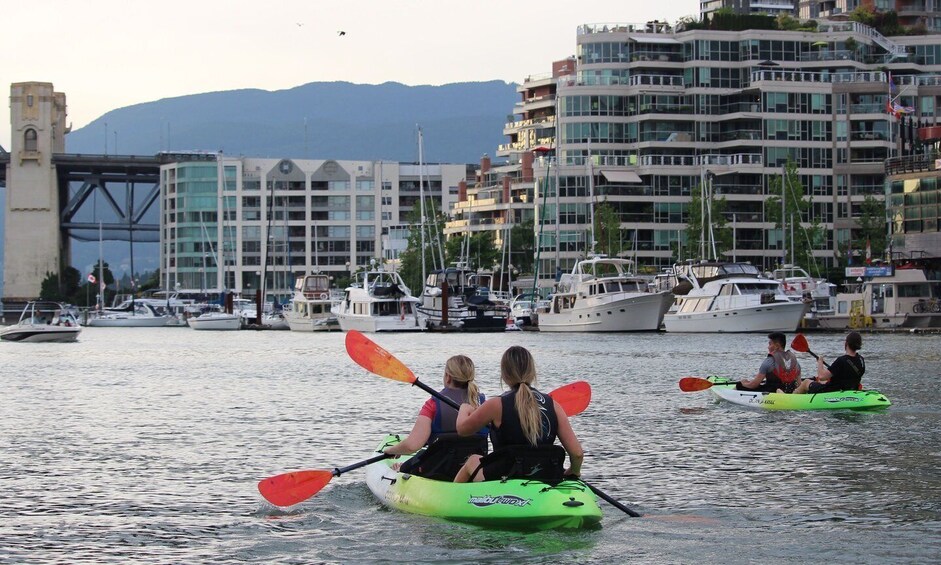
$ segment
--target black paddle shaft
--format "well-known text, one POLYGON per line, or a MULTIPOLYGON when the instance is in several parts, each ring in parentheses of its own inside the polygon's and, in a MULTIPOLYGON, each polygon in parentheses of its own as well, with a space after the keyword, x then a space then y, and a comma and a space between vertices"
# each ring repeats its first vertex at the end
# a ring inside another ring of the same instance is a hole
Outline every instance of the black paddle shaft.
POLYGON ((631 509, 592 485, 583 481, 582 481, 594 494, 625 513, 632 517, 641 517, 642 515, 631 509))
POLYGON ((394 456, 384 453, 382 454, 354 464, 341 468, 336 468, 331 472, 334 477, 350 471, 361 468, 376 462, 389 458, 394 456))
POLYGON ((412 386, 417 386, 430 394, 436 398, 447 404, 457 410, 460 410, 460 405, 451 399, 446 397, 424 383, 417 379, 415 379, 412 386))

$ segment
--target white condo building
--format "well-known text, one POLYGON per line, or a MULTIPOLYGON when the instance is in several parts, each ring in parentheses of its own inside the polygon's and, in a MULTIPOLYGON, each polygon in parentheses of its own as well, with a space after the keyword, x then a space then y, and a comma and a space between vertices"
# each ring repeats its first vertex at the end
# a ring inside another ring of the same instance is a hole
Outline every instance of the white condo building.
POLYGON ((640 266, 658 269, 671 265, 680 249, 689 258, 685 235, 691 199, 705 185, 726 202, 724 217, 734 232, 732 256, 768 269, 781 262, 786 249, 781 228, 769 220, 768 202, 771 184, 781 177, 787 160, 794 161, 811 210, 785 238, 810 247, 821 268, 837 265, 857 226, 861 204, 868 195, 885 198, 885 159, 923 151, 910 132, 919 126, 936 124, 941 106, 941 35, 881 36, 876 30, 854 22, 820 21, 807 31, 678 29, 662 22, 583 25, 577 28, 575 57, 554 63, 551 74, 528 77, 518 89, 521 97, 503 130, 509 141, 495 152, 504 162, 485 160, 453 209, 446 234, 494 230, 499 240, 507 227, 533 218, 539 241, 539 278, 568 270, 589 251, 592 208, 603 201, 613 208, 620 221, 623 254, 636 258, 640 266), (805 242, 800 229, 817 221, 823 229, 823 238, 805 242), (909 109, 902 116, 887 112, 889 97, 894 105, 909 109))
POLYGON ((467 177, 467 164, 412 164, 395 162, 291 159, 265 159, 182 153, 172 155, 173 162, 161 166, 160 187, 161 270, 168 275, 167 286, 193 292, 231 290, 253 295, 266 272, 265 288, 269 294, 289 294, 297 276, 318 271, 343 277, 374 260, 395 261, 405 244, 397 239, 409 235, 405 226, 422 193, 445 213, 457 199, 459 187, 467 177))

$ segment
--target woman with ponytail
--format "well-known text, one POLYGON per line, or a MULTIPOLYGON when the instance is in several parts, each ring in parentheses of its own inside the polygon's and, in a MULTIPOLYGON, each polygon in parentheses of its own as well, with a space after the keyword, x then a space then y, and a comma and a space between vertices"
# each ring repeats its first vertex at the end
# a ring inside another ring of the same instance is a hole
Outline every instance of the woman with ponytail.
MULTIPOLYGON (((440 438, 456 437, 456 422, 458 410, 432 396, 423 406, 408 436, 400 442, 384 449, 383 452, 392 455, 402 455, 414 453, 424 446, 433 444, 440 438)), ((471 359, 463 355, 452 356, 446 363, 443 381, 444 387, 439 392, 457 403, 477 407, 485 400, 484 394, 479 393, 475 378, 475 366, 471 359)), ((487 428, 483 425, 476 435, 480 437, 483 445, 483 453, 486 453, 486 444, 487 428)), ((409 460, 402 467, 402 471, 415 466, 418 462, 409 460)))
MULTIPOLYGON (((563 409, 553 401, 551 397, 535 389, 536 371, 534 359, 528 350, 519 346, 512 346, 503 355, 501 361, 501 378, 510 390, 499 397, 489 399, 478 406, 462 405, 457 418, 457 432, 462 435, 470 435, 483 426, 490 426, 494 452, 485 459, 472 455, 455 477, 455 482, 493 480, 508 476, 537 476, 535 468, 545 468, 538 460, 543 456, 556 462, 559 449, 540 449, 546 446, 553 446, 557 436, 569 458, 569 467, 557 475, 579 476, 584 453, 563 409)), ((563 452, 557 466, 559 472, 565 457, 563 452)), ((552 472, 538 476, 553 476, 552 472)))

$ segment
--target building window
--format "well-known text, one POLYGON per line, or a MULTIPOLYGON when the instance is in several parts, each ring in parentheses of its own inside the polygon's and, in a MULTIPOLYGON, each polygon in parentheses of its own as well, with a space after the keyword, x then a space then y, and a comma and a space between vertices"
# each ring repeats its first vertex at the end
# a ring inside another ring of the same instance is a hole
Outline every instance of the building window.
POLYGON ((32 94, 28 94, 30 95, 27 95, 27 107, 33 107, 34 103, 34 97, 32 94))
POLYGON ((37 133, 35 129, 29 128, 24 133, 24 150, 34 152, 38 150, 37 133))

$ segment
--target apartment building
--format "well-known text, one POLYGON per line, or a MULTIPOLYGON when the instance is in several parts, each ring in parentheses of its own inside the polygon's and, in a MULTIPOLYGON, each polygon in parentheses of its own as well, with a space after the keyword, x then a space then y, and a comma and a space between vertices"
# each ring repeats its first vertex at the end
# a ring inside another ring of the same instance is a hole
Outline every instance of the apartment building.
POLYGON ((376 259, 394 262, 405 245, 400 239, 409 235, 405 226, 422 195, 446 212, 457 200, 460 185, 467 179, 468 169, 465 164, 417 164, 381 161, 265 159, 194 153, 173 155, 173 161, 161 167, 160 199, 161 255, 162 271, 169 276, 168 287, 192 291, 218 292, 221 288, 252 294, 266 276, 265 288, 272 294, 290 294, 296 276, 317 271, 344 276, 376 259))
POLYGON ((821 21, 814 32, 677 30, 664 23, 583 25, 577 29, 575 60, 555 62, 552 74, 527 78, 519 89, 521 98, 504 130, 510 140, 495 153, 506 163, 485 163, 453 209, 447 233, 489 229, 496 231, 533 217, 539 237, 540 274, 567 270, 591 249, 590 222, 594 203, 606 202, 618 212, 623 240, 622 253, 636 257, 639 265, 659 269, 691 254, 684 241, 691 197, 706 186, 726 201, 725 218, 734 231, 734 247, 727 255, 772 269, 784 255, 782 230, 768 220, 769 188, 789 159, 794 160, 811 209, 796 228, 795 240, 801 241, 801 227, 818 221, 826 236, 806 243, 822 268, 837 264, 856 223, 860 203, 868 195, 885 197, 885 159, 902 154, 898 117, 886 111, 890 72, 894 80, 893 103, 912 108, 917 121, 935 123, 941 96, 941 37, 928 35, 885 38, 872 29, 853 22, 821 21))

